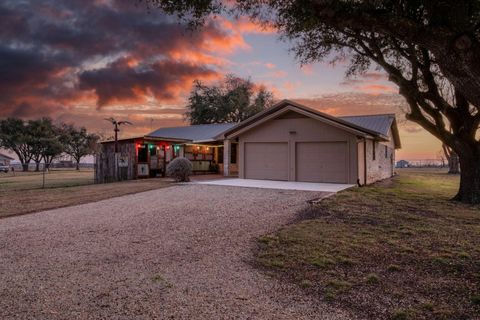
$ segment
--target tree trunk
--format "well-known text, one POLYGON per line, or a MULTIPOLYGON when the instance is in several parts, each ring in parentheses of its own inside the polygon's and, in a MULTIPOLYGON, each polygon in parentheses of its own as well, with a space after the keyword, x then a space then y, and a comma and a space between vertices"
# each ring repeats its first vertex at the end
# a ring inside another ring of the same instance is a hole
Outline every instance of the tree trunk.
POLYGON ((40 161, 35 161, 35 171, 38 172, 40 171, 40 161))
POLYGON ((79 161, 76 161, 76 170, 80 170, 79 161))
POLYGON ((29 168, 29 163, 22 163, 22 171, 27 172, 29 168))
POLYGON ((459 174, 460 172, 460 165, 458 156, 456 153, 452 153, 448 159, 449 169, 448 173, 451 174, 459 174))
POLYGON ((461 176, 459 190, 457 194, 453 199, 464 203, 475 204, 480 204, 480 154, 476 154, 472 156, 465 156, 459 155, 460 165, 461 169, 460 178, 461 176))

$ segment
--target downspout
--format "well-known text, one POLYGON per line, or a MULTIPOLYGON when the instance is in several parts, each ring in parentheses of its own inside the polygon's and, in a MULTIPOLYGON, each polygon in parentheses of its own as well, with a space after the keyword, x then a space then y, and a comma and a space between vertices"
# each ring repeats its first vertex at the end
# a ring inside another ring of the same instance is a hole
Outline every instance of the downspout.
POLYGON ((368 139, 364 138, 364 186, 367 185, 367 140, 368 139))

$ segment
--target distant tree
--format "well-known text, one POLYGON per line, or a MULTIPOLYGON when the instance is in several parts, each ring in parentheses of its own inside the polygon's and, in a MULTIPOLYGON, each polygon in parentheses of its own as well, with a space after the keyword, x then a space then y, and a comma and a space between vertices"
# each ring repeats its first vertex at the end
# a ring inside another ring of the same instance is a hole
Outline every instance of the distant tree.
POLYGON ((55 157, 59 156, 63 151, 63 145, 60 140, 61 136, 61 129, 53 124, 52 120, 49 118, 43 118, 41 119, 28 121, 28 129, 31 136, 30 142, 33 152, 33 156, 32 158, 36 165, 35 167, 35 171, 39 171, 39 167, 42 160, 43 160, 46 168, 48 168, 55 157))
POLYGON ((188 101, 186 116, 192 124, 227 123, 234 123, 242 121, 263 110, 271 105, 273 95, 263 87, 256 87, 254 83, 249 79, 243 79, 232 75, 228 75, 219 83, 210 87, 197 80, 194 82, 194 86, 190 94, 188 101))
POLYGON ((32 137, 29 125, 22 120, 17 118, 8 118, 0 121, 0 146, 15 153, 21 162, 23 171, 28 171, 29 164, 35 154, 33 144, 33 137, 32 137))
POLYGON ((203 26, 209 16, 231 11, 237 14, 246 14, 253 18, 274 26, 285 37, 292 40, 297 57, 304 63, 314 62, 336 57, 334 61, 351 60, 347 75, 361 74, 370 69, 372 63, 386 72, 389 80, 396 84, 409 107, 407 119, 418 124, 455 152, 459 159, 461 170, 460 188, 454 199, 467 203, 480 203, 480 141, 479 137, 480 105, 480 0, 439 1, 429 0, 386 0, 382 1, 362 0, 355 1, 351 0, 239 0, 233 1, 209 0, 201 1, 179 0, 145 0, 149 5, 158 7, 168 13, 175 13, 193 26, 203 26))
POLYGON ((80 170, 79 166, 81 158, 94 153, 97 152, 98 148, 97 141, 98 143, 99 138, 96 134, 88 133, 85 127, 77 128, 72 125, 64 124, 62 128, 63 133, 61 138, 64 146, 64 152, 69 155, 76 160, 76 170, 80 170))

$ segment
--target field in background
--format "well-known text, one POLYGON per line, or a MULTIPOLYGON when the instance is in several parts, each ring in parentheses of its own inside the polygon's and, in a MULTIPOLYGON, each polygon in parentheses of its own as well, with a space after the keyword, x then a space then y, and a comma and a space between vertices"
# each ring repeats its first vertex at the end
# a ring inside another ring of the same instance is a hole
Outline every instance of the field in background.
MULTIPOLYGON (((52 188, 69 187, 92 184, 94 183, 94 171, 90 169, 83 169, 79 171, 72 169, 54 169, 45 173, 45 188, 52 188)), ((10 171, 7 173, 0 173, 0 191, 15 191, 37 189, 42 188, 43 182, 43 172, 39 172, 29 171, 30 172, 15 171, 14 173, 10 171)))
POLYGON ((153 179, 128 181, 106 184, 94 184, 94 179, 93 170, 89 169, 83 169, 79 171, 68 169, 55 169, 45 174, 45 189, 42 188, 43 182, 43 172, 18 172, 0 173, 0 218, 3 217, 34 212, 61 207, 97 201, 117 196, 145 191, 168 186, 170 182, 164 179, 153 179))
POLYGON ((338 307, 348 309, 369 319, 391 319, 395 320, 420 319, 477 319, 480 312, 480 207, 465 205, 449 201, 456 193, 459 182, 459 175, 448 175, 445 170, 431 169, 400 169, 397 177, 370 186, 346 190, 299 213, 298 220, 276 232, 260 238, 256 261, 269 273, 287 281, 292 281, 304 288, 307 293, 338 307))

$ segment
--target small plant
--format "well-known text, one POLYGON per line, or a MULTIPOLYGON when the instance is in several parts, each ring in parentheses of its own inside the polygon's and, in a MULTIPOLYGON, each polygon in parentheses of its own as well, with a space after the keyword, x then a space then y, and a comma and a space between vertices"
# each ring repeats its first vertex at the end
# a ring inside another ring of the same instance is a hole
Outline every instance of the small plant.
POLYGON ((375 284, 379 283, 380 280, 378 276, 377 275, 372 273, 373 274, 369 274, 366 278, 367 285, 368 284, 375 284))
POLYGON ((327 289, 325 293, 325 299, 328 301, 333 301, 335 299, 336 295, 334 291, 330 289, 327 289))
POLYGON ((312 259, 310 263, 315 266, 319 268, 325 268, 329 266, 331 266, 335 264, 335 262, 334 260, 327 257, 322 257, 319 257, 312 259))
POLYGON ((334 279, 335 280, 330 280, 327 284, 327 288, 332 290, 336 292, 343 292, 347 291, 351 288, 352 284, 347 281, 334 279))
POLYGON ((312 286, 313 284, 310 280, 306 279, 302 280, 300 283, 301 287, 306 288, 308 288, 312 286))
POLYGON ((434 310, 434 305, 430 302, 425 302, 420 305, 422 309, 424 309, 428 311, 433 312, 434 310))
POLYGON ((391 264, 387 267, 387 271, 390 272, 397 272, 401 271, 401 267, 397 265, 393 264, 391 264))
POLYGON ((191 162, 187 159, 182 157, 178 157, 173 160, 167 165, 166 172, 167 176, 174 178, 176 182, 186 182, 190 181, 189 177, 192 173, 193 169, 193 166, 191 162))
POLYGON ((151 279, 154 283, 158 283, 162 285, 165 288, 171 288, 174 286, 166 280, 162 275, 158 274, 155 274, 151 279))
POLYGON ((394 320, 406 320, 413 319, 414 317, 413 311, 409 310, 400 309, 393 312, 391 319, 394 320))
POLYGON ((340 256, 342 257, 338 257, 337 260, 340 264, 347 266, 353 266, 355 263, 356 262, 352 259, 348 257, 340 256))

